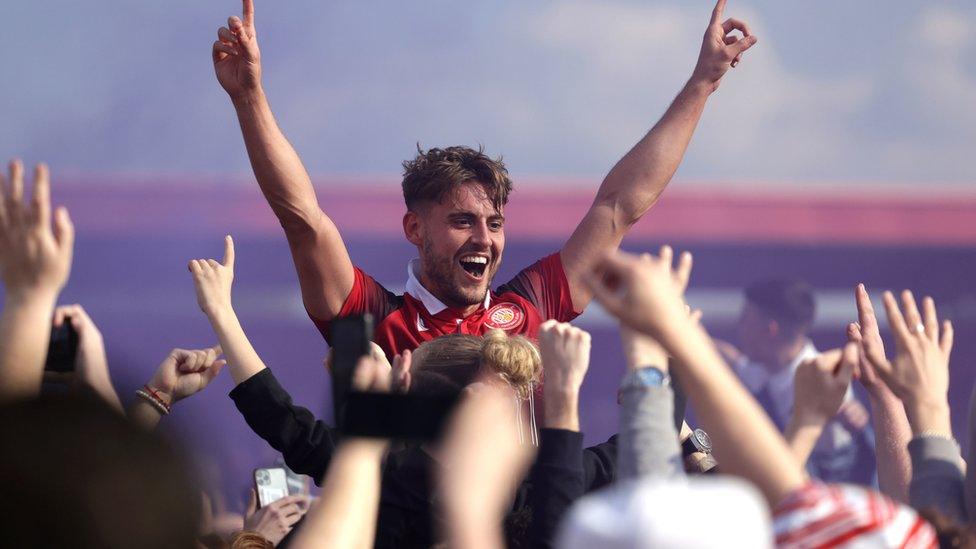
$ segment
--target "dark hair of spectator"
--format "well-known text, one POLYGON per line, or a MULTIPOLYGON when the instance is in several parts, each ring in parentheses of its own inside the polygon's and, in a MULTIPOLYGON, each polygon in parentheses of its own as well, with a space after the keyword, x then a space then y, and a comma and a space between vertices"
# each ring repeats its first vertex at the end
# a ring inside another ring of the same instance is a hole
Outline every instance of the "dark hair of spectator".
POLYGON ((440 203, 464 183, 475 181, 481 185, 496 210, 501 211, 512 189, 512 182, 501 158, 493 159, 486 155, 481 147, 477 150, 461 146, 454 146, 443 149, 434 148, 424 151, 418 146, 418 155, 412 160, 403 162, 403 173, 402 188, 405 202, 408 209, 413 211, 424 202, 440 203))
POLYGON ((812 287, 805 282, 794 279, 767 279, 750 284, 745 290, 745 295, 747 300, 773 319, 789 328, 798 329, 805 329, 812 325, 815 315, 815 302, 812 287))
POLYGON ((201 517, 201 498, 188 473, 188 464, 162 439, 137 427, 96 397, 64 394, 8 404, 0 408, 0 483, 3 493, 0 503, 0 524, 5 546, 18 547, 127 548, 195 548, 201 517))

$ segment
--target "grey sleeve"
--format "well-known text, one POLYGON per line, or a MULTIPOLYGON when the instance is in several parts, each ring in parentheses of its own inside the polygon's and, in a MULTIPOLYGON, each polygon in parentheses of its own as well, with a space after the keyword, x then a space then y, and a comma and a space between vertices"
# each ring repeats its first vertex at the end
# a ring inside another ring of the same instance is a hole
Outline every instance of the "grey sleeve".
POLYGON ((967 461, 965 485, 964 492, 966 507, 969 516, 976 517, 976 468, 976 435, 976 386, 974 386, 969 405, 969 414, 967 427, 969 431, 969 446, 967 454, 967 461))
POLYGON ((637 388, 633 387, 622 390, 622 405, 618 457, 618 468, 619 478, 626 479, 650 476, 673 478, 685 476, 679 444, 673 421, 674 395, 669 387, 650 386, 637 388))
POLYGON ((961 457, 958 445, 953 441, 946 438, 926 436, 913 438, 907 445, 912 464, 912 476, 909 488, 909 502, 915 509, 935 508, 950 518, 961 523, 967 522, 964 500, 964 476, 960 464, 961 457))

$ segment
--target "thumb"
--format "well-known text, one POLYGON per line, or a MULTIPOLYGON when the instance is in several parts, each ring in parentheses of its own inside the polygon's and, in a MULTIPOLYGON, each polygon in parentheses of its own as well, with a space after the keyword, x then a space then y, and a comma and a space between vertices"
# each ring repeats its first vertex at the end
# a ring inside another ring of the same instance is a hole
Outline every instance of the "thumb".
POLYGON ((214 379, 222 370, 226 364, 225 360, 221 359, 216 361, 209 369, 204 372, 207 382, 208 383, 214 379))
POLYGON ((843 380, 845 384, 850 382, 859 360, 859 347, 857 343, 853 342, 848 342, 843 348, 841 357, 836 374, 837 380, 843 380))
POLYGON ((257 509, 257 502, 256 491, 252 488, 250 491, 250 495, 249 500, 245 514, 245 517, 249 517, 255 513, 257 509))

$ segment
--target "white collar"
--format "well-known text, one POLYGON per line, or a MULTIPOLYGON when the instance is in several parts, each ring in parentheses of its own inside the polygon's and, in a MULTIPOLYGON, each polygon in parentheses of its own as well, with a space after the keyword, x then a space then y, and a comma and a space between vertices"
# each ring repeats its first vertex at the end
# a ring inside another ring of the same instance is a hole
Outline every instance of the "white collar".
MULTIPOLYGON (((430 315, 437 315, 449 307, 443 303, 424 287, 416 274, 420 268, 420 261, 418 257, 408 262, 407 269, 408 277, 404 292, 421 301, 430 315)), ((487 309, 490 303, 490 290, 485 295, 484 307, 487 309)))
POLYGON ((771 373, 766 366, 746 359, 737 365, 738 373, 749 390, 755 394, 768 385, 776 393, 787 393, 792 394, 792 384, 796 369, 802 361, 817 355, 817 350, 809 339, 789 364, 782 369, 771 373))

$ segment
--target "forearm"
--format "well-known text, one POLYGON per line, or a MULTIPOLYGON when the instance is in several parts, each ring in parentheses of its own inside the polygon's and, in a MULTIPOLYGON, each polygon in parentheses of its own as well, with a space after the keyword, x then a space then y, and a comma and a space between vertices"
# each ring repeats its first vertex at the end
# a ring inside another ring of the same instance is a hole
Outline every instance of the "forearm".
POLYGON ((85 383, 89 390, 101 398, 120 413, 125 413, 124 409, 115 389, 107 375, 97 379, 88 379, 85 383))
POLYGON ((752 481, 764 494, 769 502, 774 505, 790 492, 802 486, 806 479, 803 469, 775 427, 759 405, 748 393, 717 353, 708 336, 700 326, 689 321, 675 324, 671 332, 662 337, 662 342, 675 359, 675 369, 680 369, 680 379, 711 439, 724 472, 737 475, 752 481))
POLYGON ((387 445, 385 441, 365 439, 352 439, 343 443, 333 459, 324 482, 321 498, 308 513, 305 523, 296 536, 294 547, 320 547, 326 542, 329 547, 344 548, 372 548, 379 503, 381 479, 381 461, 387 445))
POLYGON ((598 193, 596 203, 612 204, 615 212, 623 216, 622 221, 628 225, 637 221, 654 203, 667 186, 683 157, 704 109, 707 99, 711 92, 709 87, 689 81, 679 93, 660 120, 611 170, 605 179, 598 193))
POLYGON ((310 179, 297 153, 279 128, 263 90, 259 89, 251 94, 235 99, 234 103, 245 144, 252 168, 261 190, 290 238, 295 234, 304 232, 317 226, 322 216, 310 179))
POLYGON ((58 292, 22 294, 8 293, 3 311, 0 315, 0 393, 0 399, 5 400, 36 396, 40 391, 45 361, 49 344, 52 318, 58 292))
POLYGON ((806 419, 794 416, 785 430, 784 437, 793 454, 801 465, 806 464, 824 429, 826 421, 818 419, 806 419))
POLYGON ((233 308, 229 306, 207 315, 210 321, 227 361, 227 365, 236 386, 266 368, 264 364, 247 337, 233 308))
POLYGON ((543 424, 544 428, 559 429, 579 432, 578 394, 580 389, 571 387, 563 386, 558 380, 546 381, 544 388, 544 409, 543 424))
POLYGON ((127 413, 129 420, 148 431, 154 430, 162 418, 162 414, 153 406, 138 396, 129 407, 127 413))
POLYGON ((911 461, 908 451, 908 444, 912 437, 911 430, 901 401, 885 388, 884 394, 876 395, 869 392, 869 400, 872 411, 872 420, 876 438, 876 455, 879 487, 880 491, 895 500, 904 503, 908 503, 908 491, 912 473, 911 461))

